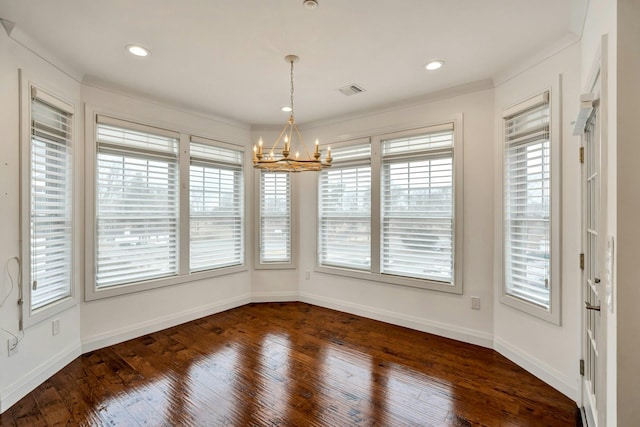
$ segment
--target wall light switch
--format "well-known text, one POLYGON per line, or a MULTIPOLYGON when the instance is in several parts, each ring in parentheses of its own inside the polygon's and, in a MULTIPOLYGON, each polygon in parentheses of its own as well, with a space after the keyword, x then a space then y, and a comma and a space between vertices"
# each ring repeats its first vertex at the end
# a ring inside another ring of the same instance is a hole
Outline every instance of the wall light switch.
POLYGON ((471 308, 476 310, 480 310, 480 297, 471 297, 471 308))

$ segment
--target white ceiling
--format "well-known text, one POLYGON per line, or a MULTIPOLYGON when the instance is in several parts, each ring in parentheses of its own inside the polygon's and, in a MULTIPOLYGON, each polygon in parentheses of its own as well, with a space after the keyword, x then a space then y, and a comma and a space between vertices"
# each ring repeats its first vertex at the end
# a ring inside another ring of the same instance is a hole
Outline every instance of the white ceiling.
POLYGON ((86 83, 136 94, 196 111, 233 119, 253 125, 283 123, 288 115, 279 109, 289 103, 289 66, 283 59, 286 54, 296 54, 301 58, 295 67, 295 111, 298 122, 302 123, 383 106, 455 86, 493 78, 516 63, 580 32, 584 0, 320 0, 316 10, 305 9, 299 0, 0 0, 0 18, 14 22, 19 33, 59 61, 60 65, 86 83), (125 51, 125 46, 132 43, 140 44, 152 50, 151 56, 143 59, 133 57, 125 51), (335 89, 354 83, 367 91, 348 98, 335 89), (431 59, 444 59, 447 66, 435 72, 425 72, 423 65, 431 59))

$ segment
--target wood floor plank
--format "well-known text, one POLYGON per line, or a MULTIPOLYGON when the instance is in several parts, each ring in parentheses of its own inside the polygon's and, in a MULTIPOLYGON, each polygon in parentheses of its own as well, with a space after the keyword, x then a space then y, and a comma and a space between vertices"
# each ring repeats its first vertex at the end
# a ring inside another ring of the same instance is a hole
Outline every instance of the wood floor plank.
POLYGON ((88 353, 75 360, 0 416, 1 426, 210 426, 541 426, 575 426, 575 403, 492 350, 348 314, 300 303, 251 304, 88 353))

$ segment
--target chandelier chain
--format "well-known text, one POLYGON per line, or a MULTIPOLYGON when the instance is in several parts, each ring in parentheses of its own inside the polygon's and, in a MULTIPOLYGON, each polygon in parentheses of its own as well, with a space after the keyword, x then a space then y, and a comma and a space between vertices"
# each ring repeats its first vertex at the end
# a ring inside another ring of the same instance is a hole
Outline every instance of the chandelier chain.
POLYGON ((291 112, 291 116, 295 115, 294 114, 294 62, 292 59, 290 62, 290 75, 291 79, 290 81, 291 85, 290 96, 291 112))

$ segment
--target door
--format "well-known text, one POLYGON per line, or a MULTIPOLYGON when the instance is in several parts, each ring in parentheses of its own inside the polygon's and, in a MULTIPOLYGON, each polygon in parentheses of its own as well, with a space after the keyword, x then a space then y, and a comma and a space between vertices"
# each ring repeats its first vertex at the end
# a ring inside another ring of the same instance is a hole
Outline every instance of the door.
POLYGON ((601 232, 603 225, 601 219, 601 192, 602 180, 601 169, 600 118, 598 103, 594 101, 594 107, 586 123, 583 136, 584 159, 583 168, 583 192, 584 262, 583 287, 584 306, 583 329, 583 401, 588 427, 598 426, 604 419, 604 395, 605 391, 604 374, 604 324, 602 317, 606 308, 603 302, 602 264, 603 255, 601 249, 604 242, 604 237, 601 232))

